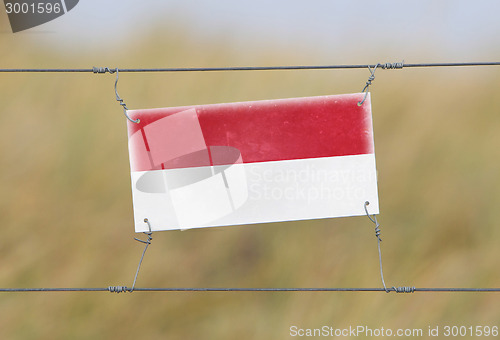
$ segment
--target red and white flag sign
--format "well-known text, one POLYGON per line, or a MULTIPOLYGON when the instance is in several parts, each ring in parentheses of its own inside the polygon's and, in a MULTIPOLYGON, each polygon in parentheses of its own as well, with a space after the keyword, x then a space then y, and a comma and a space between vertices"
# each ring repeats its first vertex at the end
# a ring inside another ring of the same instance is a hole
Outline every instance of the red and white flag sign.
POLYGON ((365 94, 354 94, 180 107, 127 111, 131 119, 140 119, 139 123, 128 122, 129 146, 133 200, 136 232, 149 231, 143 219, 148 218, 154 231, 323 218, 364 215, 364 203, 369 200, 371 213, 379 213, 370 96, 363 105, 357 106, 365 94))

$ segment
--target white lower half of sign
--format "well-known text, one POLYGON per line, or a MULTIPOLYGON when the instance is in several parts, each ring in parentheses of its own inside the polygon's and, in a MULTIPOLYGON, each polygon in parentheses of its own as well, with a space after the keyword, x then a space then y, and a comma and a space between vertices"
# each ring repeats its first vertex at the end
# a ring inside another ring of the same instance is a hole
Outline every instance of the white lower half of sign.
POLYGON ((357 155, 250 163, 237 163, 230 165, 133 172, 131 173, 136 233, 148 231, 148 226, 144 222, 145 217, 150 221, 153 231, 236 225, 310 219, 365 215, 364 202, 370 201, 369 210, 371 214, 379 214, 375 158, 374 154, 357 155))

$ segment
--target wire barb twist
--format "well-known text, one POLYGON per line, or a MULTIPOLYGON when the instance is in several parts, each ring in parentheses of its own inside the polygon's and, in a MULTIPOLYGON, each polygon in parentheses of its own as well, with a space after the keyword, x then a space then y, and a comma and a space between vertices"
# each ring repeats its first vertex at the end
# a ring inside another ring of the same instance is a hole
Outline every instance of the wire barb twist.
POLYGON ((119 69, 117 68, 101 67, 96 67, 94 66, 91 71, 95 74, 103 74, 108 73, 112 74, 116 73, 116 77, 115 84, 114 86, 116 99, 123 108, 125 117, 130 121, 134 123, 139 123, 140 119, 133 120, 128 116, 127 111, 128 109, 125 102, 124 101, 119 95, 117 90, 117 86, 119 78, 119 69))
POLYGON ((129 292, 130 290, 125 286, 109 286, 108 289, 108 291, 112 293, 116 293, 129 292))
POLYGON ((414 293, 416 288, 413 286, 409 286, 405 287, 392 287, 392 290, 396 292, 397 293, 414 293))
POLYGON ((378 66, 383 69, 401 69, 405 66, 404 64, 404 60, 401 62, 389 63, 379 64, 378 66))
POLYGON ((93 73, 96 74, 103 74, 108 73, 112 74, 118 71, 118 69, 116 68, 114 69, 106 67, 95 67, 95 65, 92 69, 93 73))
POLYGON ((373 66, 373 70, 370 65, 366 65, 371 73, 361 93, 365 93, 364 97, 362 101, 358 102, 358 106, 362 106, 367 98, 369 86, 373 84, 372 83, 375 78, 375 72, 377 68, 388 69, 402 69, 404 66, 404 59, 402 62, 388 63, 378 63, 373 66))

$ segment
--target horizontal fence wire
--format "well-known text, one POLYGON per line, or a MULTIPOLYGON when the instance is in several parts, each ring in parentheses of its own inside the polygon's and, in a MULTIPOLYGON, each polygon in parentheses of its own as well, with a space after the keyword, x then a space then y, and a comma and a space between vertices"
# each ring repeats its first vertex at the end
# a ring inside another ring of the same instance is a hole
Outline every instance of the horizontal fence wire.
MULTIPOLYGON (((388 293, 392 292, 399 293, 409 293, 422 292, 426 293, 433 292, 449 292, 458 293, 475 292, 500 292, 500 288, 422 288, 410 287, 409 291, 402 291, 391 290, 387 291, 383 288, 134 288, 133 292, 221 292, 383 292, 388 293)), ((105 288, 0 288, 0 292, 75 292, 132 292, 128 287, 116 287, 112 286, 105 288)))
POLYGON ((279 70, 314 70, 337 69, 359 69, 372 68, 378 66, 384 69, 405 68, 440 67, 453 67, 476 66, 500 66, 500 62, 465 62, 427 63, 407 63, 388 63, 366 64, 342 65, 312 65, 290 66, 247 66, 225 67, 191 67, 169 68, 77 68, 24 68, 0 69, 0 72, 21 73, 49 73, 53 72, 64 73, 100 73, 113 72, 118 69, 119 72, 189 72, 222 71, 256 71, 279 70))

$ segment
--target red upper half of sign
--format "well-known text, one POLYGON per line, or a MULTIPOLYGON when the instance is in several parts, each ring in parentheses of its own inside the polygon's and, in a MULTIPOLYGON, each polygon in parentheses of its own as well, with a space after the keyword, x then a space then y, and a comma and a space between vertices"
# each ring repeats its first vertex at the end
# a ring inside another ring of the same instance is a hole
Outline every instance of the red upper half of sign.
POLYGON ((127 111, 131 119, 140 119, 139 123, 128 122, 130 160, 132 171, 141 171, 229 164, 233 161, 234 148, 238 149, 243 163, 261 162, 326 157, 366 154, 374 153, 373 133, 370 100, 369 94, 363 106, 357 106, 365 94, 353 94, 246 102, 127 111), (229 153, 227 157, 220 153, 220 147, 216 157, 212 153, 213 147, 226 146, 229 153))

